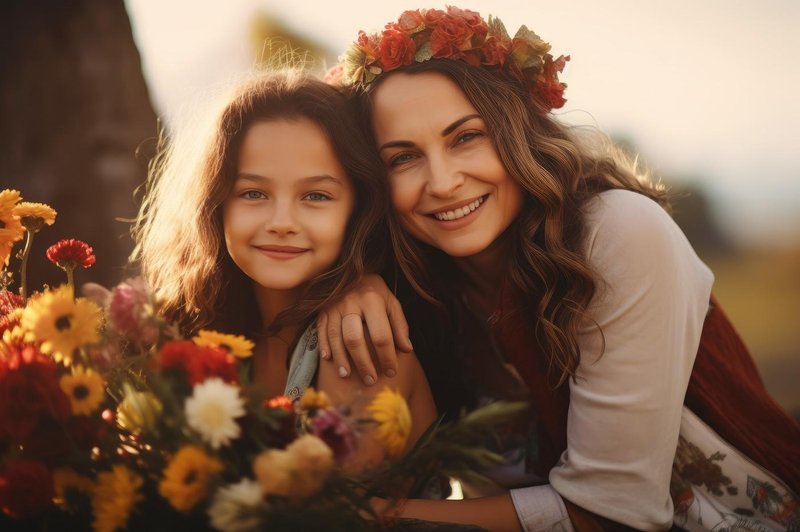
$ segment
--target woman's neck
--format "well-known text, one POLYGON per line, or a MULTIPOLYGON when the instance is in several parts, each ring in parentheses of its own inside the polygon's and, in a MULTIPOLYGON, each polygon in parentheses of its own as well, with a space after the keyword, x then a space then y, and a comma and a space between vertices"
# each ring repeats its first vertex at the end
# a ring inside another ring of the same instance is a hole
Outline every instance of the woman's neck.
POLYGON ((462 289, 474 311, 478 312, 482 318, 486 318, 494 311, 498 297, 508 271, 508 266, 511 255, 511 244, 507 230, 484 250, 472 256, 454 258, 454 263, 464 276, 466 282, 462 289))

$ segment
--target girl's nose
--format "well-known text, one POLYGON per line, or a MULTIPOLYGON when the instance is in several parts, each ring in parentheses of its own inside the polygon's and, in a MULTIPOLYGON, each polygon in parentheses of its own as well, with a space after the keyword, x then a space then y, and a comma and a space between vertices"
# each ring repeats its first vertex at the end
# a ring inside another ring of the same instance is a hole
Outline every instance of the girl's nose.
POLYGON ((288 202, 276 202, 267 219, 265 225, 266 229, 271 233, 280 235, 296 233, 298 230, 296 216, 292 207, 288 202))

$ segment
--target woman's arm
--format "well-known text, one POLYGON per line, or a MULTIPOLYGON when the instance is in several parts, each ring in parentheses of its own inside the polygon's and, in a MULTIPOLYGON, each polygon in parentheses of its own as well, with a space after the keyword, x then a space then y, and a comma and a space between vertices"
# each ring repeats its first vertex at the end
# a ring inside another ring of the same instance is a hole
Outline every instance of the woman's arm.
POLYGON ((370 386, 378 382, 376 366, 381 368, 385 376, 392 377, 397 373, 398 366, 396 346, 400 352, 409 352, 413 350, 409 337, 409 328, 399 302, 379 275, 371 274, 365 276, 342 300, 319 313, 317 325, 321 357, 333 365, 339 377, 348 377, 351 372, 351 358, 357 372, 366 385, 370 386))
POLYGON ((627 191, 610 191, 595 198, 587 211, 587 259, 599 278, 587 320, 579 334, 581 359, 575 380, 570 380, 570 401, 567 428, 567 450, 549 476, 552 487, 563 497, 586 510, 640 529, 669 528, 674 514, 669 488, 684 399, 708 304, 713 275, 695 254, 682 232, 659 206, 643 196, 627 191))

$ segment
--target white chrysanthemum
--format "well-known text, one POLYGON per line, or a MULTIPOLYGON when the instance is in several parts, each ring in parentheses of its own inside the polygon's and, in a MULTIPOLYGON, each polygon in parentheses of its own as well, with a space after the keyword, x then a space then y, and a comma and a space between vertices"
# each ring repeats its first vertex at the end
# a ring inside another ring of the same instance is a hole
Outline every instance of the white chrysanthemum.
POLYGON ((197 432, 212 448, 217 449, 239 436, 241 429, 235 418, 245 415, 244 402, 240 396, 238 387, 226 383, 219 378, 211 378, 194 386, 192 397, 186 399, 185 408, 188 425, 197 432))
POLYGON ((207 511, 212 525, 215 529, 225 532, 247 532, 261 529, 260 511, 263 503, 261 488, 259 484, 253 480, 245 478, 239 482, 222 487, 216 491, 211 504, 207 511))

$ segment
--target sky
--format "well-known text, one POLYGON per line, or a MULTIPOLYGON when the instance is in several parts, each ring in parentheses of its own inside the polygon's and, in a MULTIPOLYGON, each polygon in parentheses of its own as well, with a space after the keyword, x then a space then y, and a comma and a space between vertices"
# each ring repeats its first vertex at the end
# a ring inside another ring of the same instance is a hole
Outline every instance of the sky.
MULTIPOLYGON (((561 78, 568 84, 566 106, 556 113, 566 123, 595 125, 609 134, 631 140, 649 166, 670 183, 689 182, 706 190, 715 201, 714 212, 724 231, 737 242, 750 245, 800 245, 800 61, 796 57, 800 50, 800 2, 789 0, 672 0, 668 2, 625 0, 464 0, 458 6, 498 16, 512 35, 523 23, 551 44, 555 55, 570 54, 572 59, 561 78)), ((254 14, 268 12, 292 29, 339 53, 353 41, 359 29, 378 30, 405 10, 420 7, 444 8, 444 4, 388 0, 357 1, 195 0, 126 0, 145 74, 157 112, 168 120, 186 103, 250 68, 253 62, 249 29, 254 14)))

